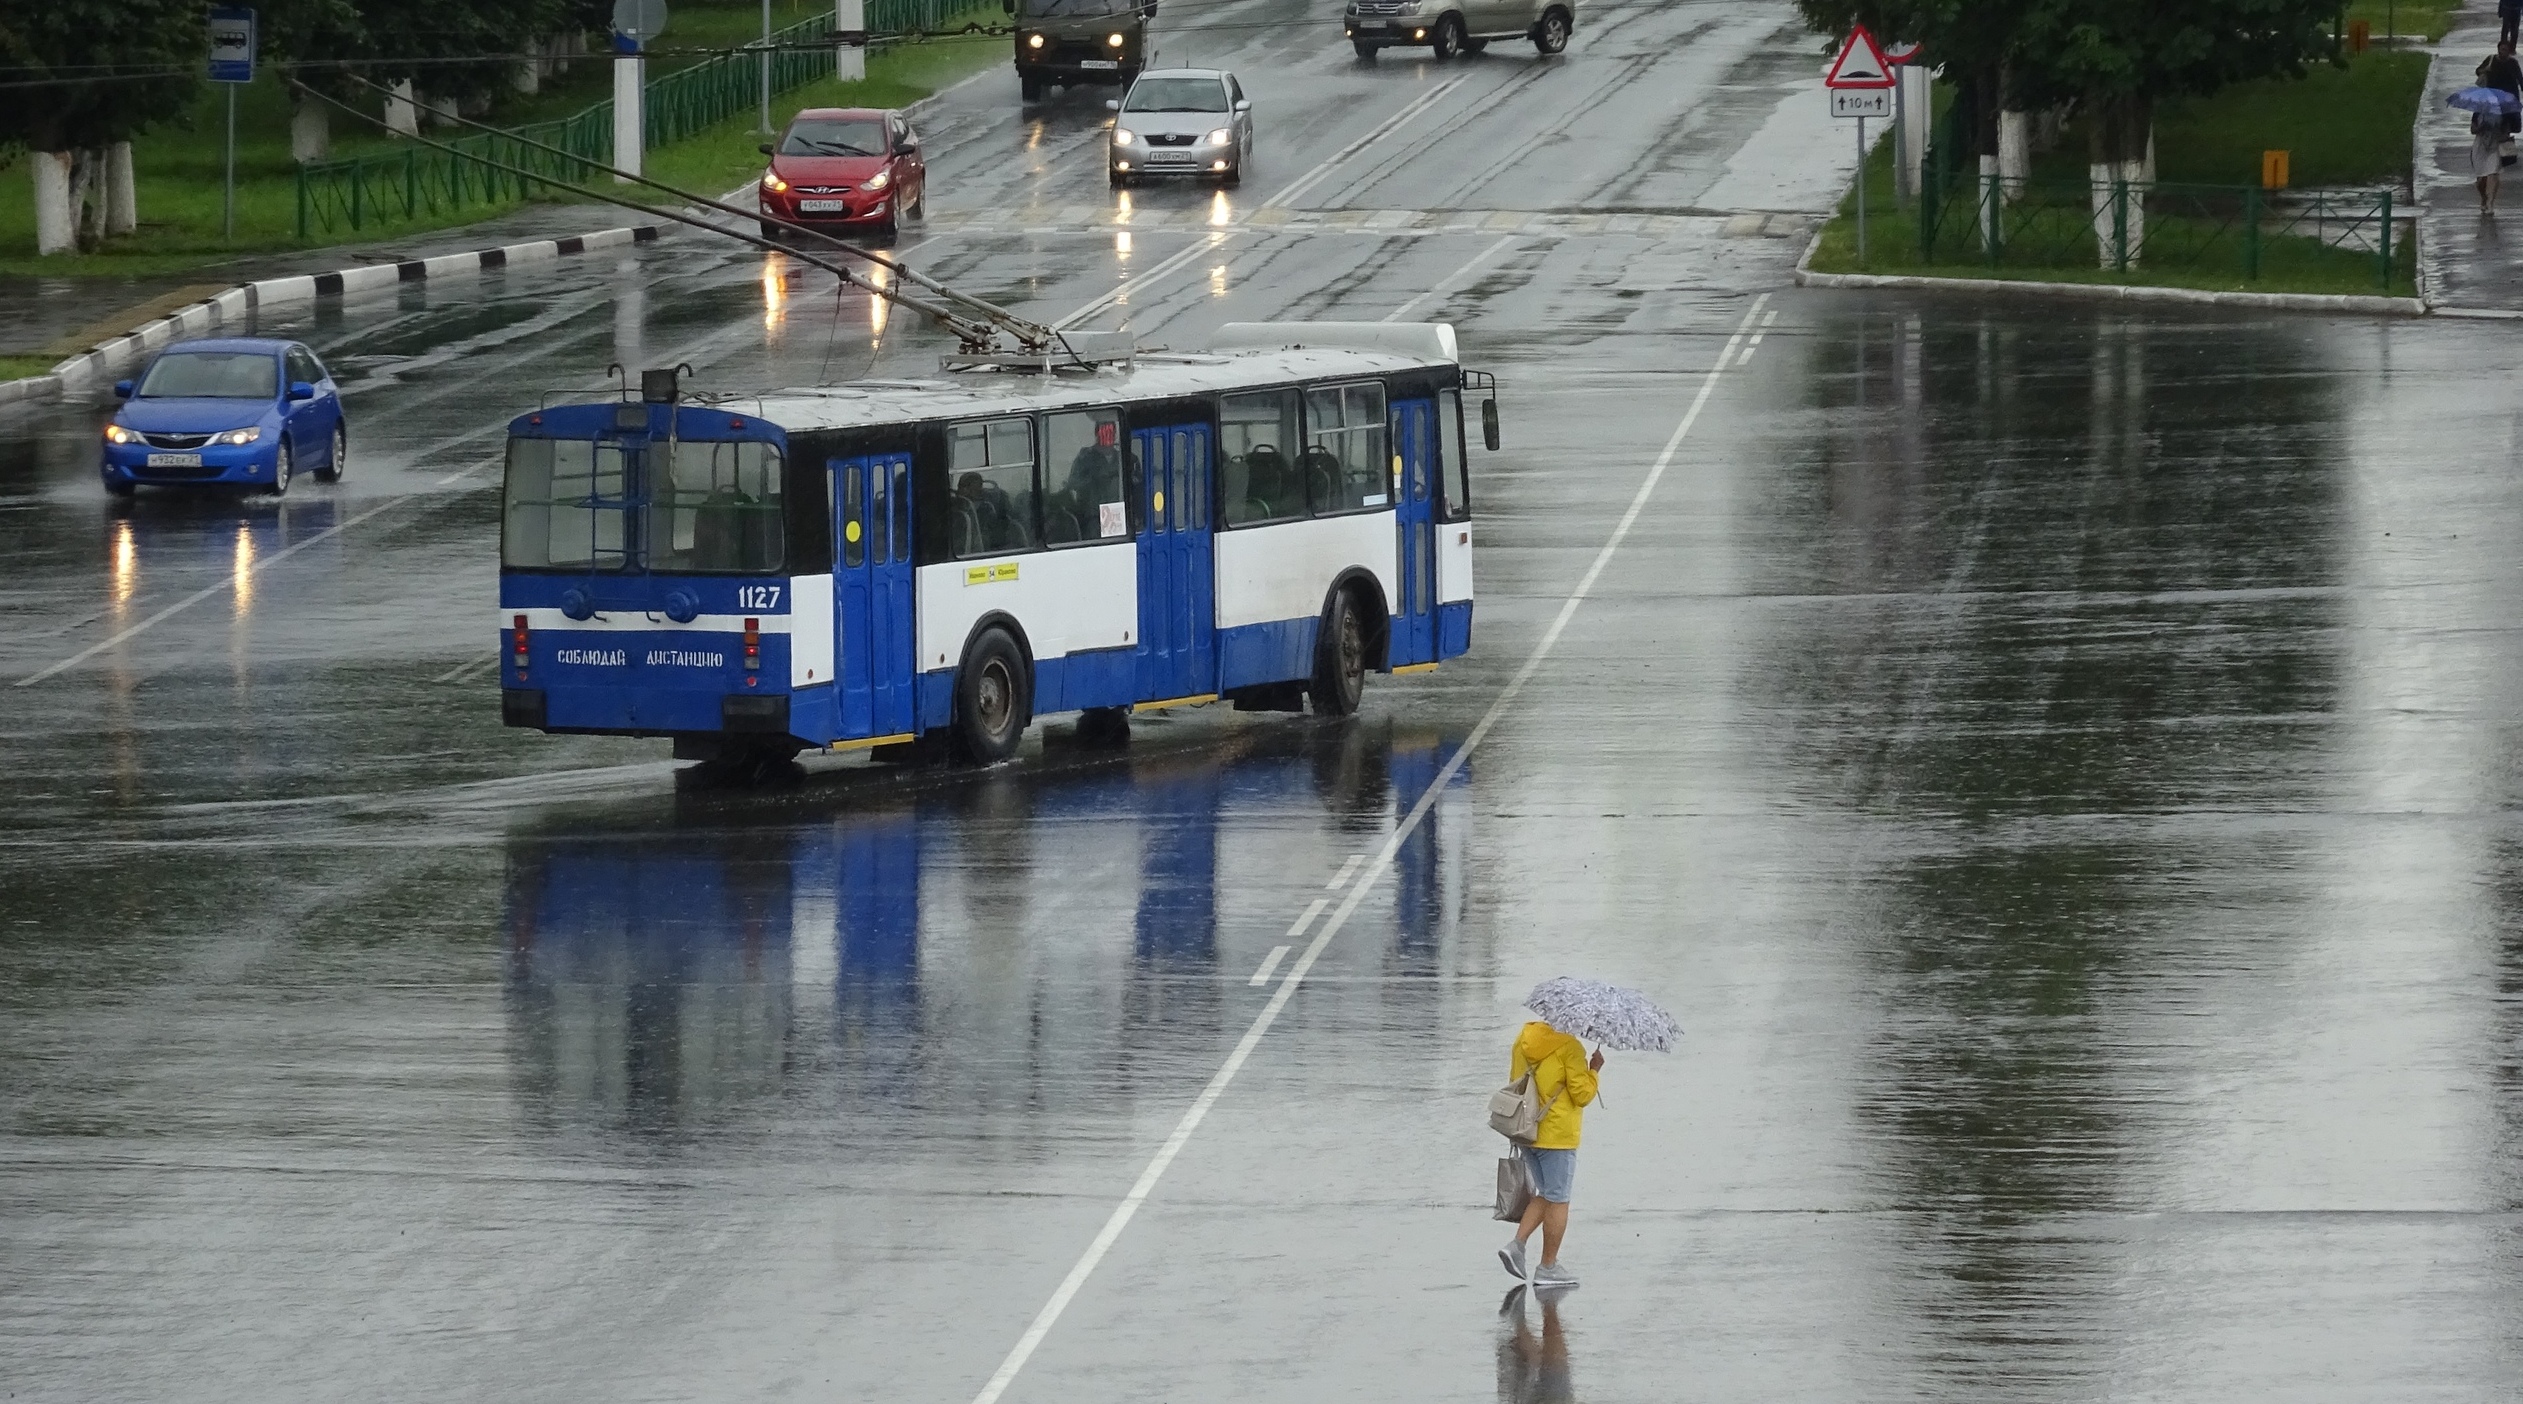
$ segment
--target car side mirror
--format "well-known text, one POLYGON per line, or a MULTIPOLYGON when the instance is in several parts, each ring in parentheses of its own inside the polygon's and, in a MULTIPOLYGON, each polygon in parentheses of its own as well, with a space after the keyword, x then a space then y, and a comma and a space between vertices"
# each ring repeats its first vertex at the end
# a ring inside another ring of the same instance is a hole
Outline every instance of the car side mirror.
POLYGON ((1107 110, 1118 112, 1120 109, 1120 101, 1116 99, 1114 100, 1106 100, 1104 104, 1107 110))
POLYGON ((893 148, 893 154, 897 156, 911 156, 916 154, 916 145, 906 138, 897 142, 893 148))
POLYGON ((289 387, 289 398, 294 401, 312 400, 316 394, 315 386, 307 382, 300 381, 291 383, 289 387))
POLYGON ((128 399, 132 397, 135 391, 135 385, 133 381, 126 379, 115 382, 113 392, 118 399, 128 399))
POLYGON ((1491 399, 1481 402, 1481 420, 1484 445, 1487 450, 1494 452, 1499 450, 1501 445, 1500 420, 1496 400, 1491 399))
POLYGON ((1234 104, 1234 111, 1239 112, 1250 112, 1252 105, 1250 99, 1238 99, 1234 104))
POLYGON ((762 154, 767 155, 771 155, 775 154, 773 145, 767 143, 758 144, 757 150, 762 154))

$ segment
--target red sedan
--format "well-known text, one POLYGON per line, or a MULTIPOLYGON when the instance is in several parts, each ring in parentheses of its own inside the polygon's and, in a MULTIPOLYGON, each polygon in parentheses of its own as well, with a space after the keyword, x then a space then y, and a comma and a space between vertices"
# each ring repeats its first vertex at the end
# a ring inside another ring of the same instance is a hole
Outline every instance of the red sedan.
POLYGON ((924 217, 925 168, 916 134, 900 112, 870 109, 807 109, 797 113, 777 142, 759 147, 772 161, 758 184, 763 237, 776 238, 784 231, 767 220, 775 218, 829 233, 871 233, 890 240, 904 217, 924 217))

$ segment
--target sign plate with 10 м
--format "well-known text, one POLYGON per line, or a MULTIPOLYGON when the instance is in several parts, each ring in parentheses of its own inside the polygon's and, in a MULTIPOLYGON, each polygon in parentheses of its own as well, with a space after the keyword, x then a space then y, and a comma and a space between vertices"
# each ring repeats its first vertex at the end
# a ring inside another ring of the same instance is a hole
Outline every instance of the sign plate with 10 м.
POLYGON ((1893 95, 1889 89, 1860 90, 1836 90, 1830 90, 1831 115, 1836 118, 1877 118, 1888 119, 1893 116, 1893 95))

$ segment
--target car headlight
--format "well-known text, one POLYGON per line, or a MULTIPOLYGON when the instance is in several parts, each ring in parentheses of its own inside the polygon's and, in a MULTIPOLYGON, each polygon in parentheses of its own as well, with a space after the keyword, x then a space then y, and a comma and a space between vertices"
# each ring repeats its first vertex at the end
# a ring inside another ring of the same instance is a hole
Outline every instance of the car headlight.
POLYGON ((865 191, 880 191, 884 189, 890 184, 891 176, 889 171, 880 171, 864 183, 861 188, 865 191))
POLYGON ((771 172, 766 172, 761 179, 761 186, 766 191, 776 193, 786 192, 790 187, 788 183, 771 172))
POLYGON ((1028 36, 1026 42, 1028 47, 1038 50, 1044 47, 1046 41, 1044 35, 1037 33, 1028 36))
POLYGON ((1117 127, 1113 130, 1112 139, 1114 145, 1123 146, 1135 144, 1139 138, 1129 130, 1117 127))
POLYGON ((1119 33, 1111 33, 1106 40, 1109 47, 1118 48, 1123 46, 1125 42, 1124 36, 1119 33))
POLYGON ((262 436, 263 431, 258 425, 229 431, 211 436, 212 444, 243 445, 258 441, 262 436))
POLYGON ((137 441, 139 435, 118 424, 108 424, 103 431, 105 439, 110 443, 120 445, 137 441))
POLYGON ((1209 145, 1216 146, 1227 146, 1233 142, 1233 131, 1229 128, 1222 128, 1211 131, 1206 138, 1209 145))

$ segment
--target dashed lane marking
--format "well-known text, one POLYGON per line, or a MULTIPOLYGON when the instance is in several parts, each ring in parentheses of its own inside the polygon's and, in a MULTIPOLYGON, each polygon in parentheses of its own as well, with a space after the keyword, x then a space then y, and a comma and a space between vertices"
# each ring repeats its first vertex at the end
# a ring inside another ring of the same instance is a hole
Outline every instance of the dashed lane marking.
POLYGON ((1366 870, 1280 980, 1273 995, 1184 1113, 1082 1254, 975 1397, 974 1404, 996 1404, 1126 1228, 1302 984, 1311 968, 1434 806, 1438 798, 1546 660, 1632 529, 1770 298, 1766 292, 1757 297, 1711 369, 1705 373, 1697 393, 1602 548, 1527 657, 1460 746, 1449 757, 1367 865, 1366 870))
POLYGON ((1329 904, 1330 898, 1316 898, 1305 910, 1289 929, 1286 934, 1292 938, 1302 937, 1316 919, 1329 904))
POLYGON ((1350 854, 1332 880, 1327 885, 1328 889, 1337 890, 1346 884, 1359 865, 1365 861, 1366 854, 1350 854))
POLYGON ((1267 984, 1272 974, 1293 947, 1283 944, 1272 948, 1248 981, 1249 986, 1258 987, 1267 984))

